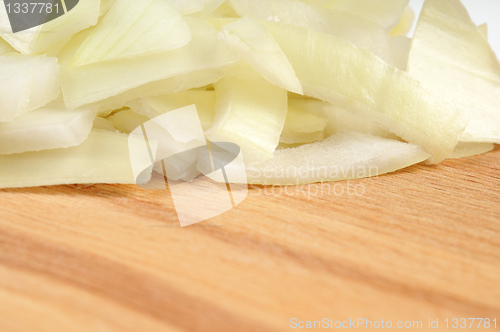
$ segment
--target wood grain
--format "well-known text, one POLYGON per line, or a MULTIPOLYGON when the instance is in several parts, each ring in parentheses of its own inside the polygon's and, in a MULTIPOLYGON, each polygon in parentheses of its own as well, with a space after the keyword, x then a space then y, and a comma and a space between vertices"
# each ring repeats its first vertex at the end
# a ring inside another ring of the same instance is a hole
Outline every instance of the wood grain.
POLYGON ((282 331, 290 329, 290 319, 317 320, 328 318, 338 321, 361 318, 377 321, 422 321, 425 330, 429 319, 440 319, 440 329, 445 329, 443 319, 478 317, 500 318, 500 150, 498 146, 493 152, 480 156, 447 161, 437 166, 418 165, 389 175, 349 182, 350 188, 357 186, 358 195, 347 192, 348 183, 316 185, 308 189, 289 187, 287 193, 271 187, 256 187, 242 204, 223 215, 193 226, 180 229, 169 191, 145 191, 135 186, 98 185, 82 189, 66 186, 5 190, 0 190, 0 331, 282 331))

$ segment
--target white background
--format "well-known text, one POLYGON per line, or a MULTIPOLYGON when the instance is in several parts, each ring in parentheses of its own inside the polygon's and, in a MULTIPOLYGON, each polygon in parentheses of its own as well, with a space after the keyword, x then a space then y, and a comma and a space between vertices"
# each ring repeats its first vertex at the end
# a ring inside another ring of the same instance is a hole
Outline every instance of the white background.
MULTIPOLYGON (((486 22, 488 26, 488 39, 496 53, 498 58, 500 58, 500 0, 461 0, 467 9, 471 17, 476 24, 479 25, 486 22)), ((420 11, 425 0, 410 0, 410 5, 415 12, 416 16, 413 28, 409 35, 412 36, 420 11)))

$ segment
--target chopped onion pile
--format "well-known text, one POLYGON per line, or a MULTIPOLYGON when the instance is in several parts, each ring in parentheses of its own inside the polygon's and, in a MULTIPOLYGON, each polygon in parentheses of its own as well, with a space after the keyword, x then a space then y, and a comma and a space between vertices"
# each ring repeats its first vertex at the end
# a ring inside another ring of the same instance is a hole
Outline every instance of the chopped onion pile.
POLYGON ((4 0, 0 0, 0 188, 69 184, 110 183, 146 183, 154 171, 168 174, 170 180, 191 181, 202 174, 218 182, 224 180, 215 168, 226 167, 228 174, 247 173, 247 180, 237 176, 228 182, 273 185, 293 185, 354 179, 381 175, 422 162, 434 164, 450 158, 460 158, 489 152, 500 142, 500 64, 488 41, 487 25, 476 26, 459 0, 426 0, 413 39, 406 37, 416 17, 406 0, 101 0, 80 0, 74 8, 58 18, 28 30, 12 33, 4 0), (222 146, 239 147, 244 162, 228 164, 222 146))

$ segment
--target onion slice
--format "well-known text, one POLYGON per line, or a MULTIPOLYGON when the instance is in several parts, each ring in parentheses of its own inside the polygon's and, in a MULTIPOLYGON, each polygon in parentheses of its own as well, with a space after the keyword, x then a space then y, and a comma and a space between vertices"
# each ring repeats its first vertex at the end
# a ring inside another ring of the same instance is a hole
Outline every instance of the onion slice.
MULTIPOLYGON (((274 185, 297 185, 320 182, 348 180, 377 176, 398 170, 423 161, 430 156, 417 146, 399 141, 353 132, 345 131, 336 134, 324 140, 290 149, 277 150, 273 158, 263 162, 254 162, 246 165, 248 184, 274 185)), ((209 165, 199 165, 200 171, 209 176, 210 170, 209 165)), ((236 173, 235 169, 226 171, 236 173)))
POLYGON ((452 154, 451 159, 456 159, 473 156, 483 154, 491 151, 494 149, 494 145, 490 143, 479 143, 463 142, 459 142, 452 154))
POLYGON ((372 54, 336 37, 304 28, 272 22, 265 23, 291 62, 304 89, 305 94, 326 101, 379 125, 386 130, 392 132, 411 143, 420 146, 433 157, 428 162, 438 163, 451 155, 468 121, 468 117, 459 109, 425 87, 418 81, 406 73, 388 65, 372 54), (302 50, 302 45, 309 45, 307 50, 302 50))
POLYGON ((329 103, 316 99, 294 98, 289 98, 289 108, 297 108, 322 117, 326 117, 328 121, 324 131, 326 136, 330 136, 341 131, 353 131, 377 136, 386 137, 390 135, 389 133, 378 125, 368 120, 346 111, 329 103))
MULTIPOLYGON (((136 184, 130 158, 129 149, 134 152, 134 167, 144 170, 151 166, 149 156, 145 151, 143 140, 123 134, 101 130, 94 129, 86 140, 79 146, 63 149, 57 149, 8 155, 0 155, 0 188, 27 187, 69 184, 88 184, 101 183, 136 184)), ((150 142, 152 153, 156 152, 156 146, 154 142, 150 142)))
POLYGON ((459 0, 427 0, 424 5, 417 26, 410 53, 408 72, 432 89, 455 103, 459 107, 471 118, 460 141, 469 142, 500 143, 500 65, 493 50, 470 17, 465 8, 459 0))
POLYGON ((62 110, 46 108, 42 108, 28 113, 18 117, 11 122, 0 123, 0 154, 9 154, 60 148, 65 148, 79 145, 86 139, 91 130, 96 113, 92 110, 62 110))
POLYGON ((127 103, 127 106, 137 113, 146 116, 150 119, 152 119, 163 114, 194 104, 196 107, 201 124, 204 132, 212 126, 215 114, 215 90, 205 91, 189 90, 176 93, 160 96, 143 98, 134 100, 127 103))
POLYGON ((241 65, 235 68, 238 76, 231 74, 214 84, 216 95, 215 118, 213 126, 206 133, 207 138, 214 142, 228 142, 237 144, 241 148, 244 158, 263 160, 271 158, 279 142, 280 135, 285 122, 287 110, 287 91, 271 84, 263 78, 250 67, 241 65))
POLYGON ((53 100, 59 95, 59 67, 57 58, 52 57, 38 56, 5 55, 0 57, 0 72, 2 75, 0 82, 0 122, 12 121, 16 117, 41 107, 53 100))
MULTIPOLYGON (((68 108, 75 108, 85 104, 94 103, 123 93, 127 91, 149 83, 208 69, 217 69, 234 64, 239 60, 238 54, 230 49, 225 43, 217 38, 217 31, 207 23, 198 18, 185 17, 191 29, 192 39, 188 45, 179 49, 144 56, 135 58, 101 62, 75 67, 67 67, 61 74, 61 84, 65 102, 68 108)), ((128 101, 142 96, 132 96, 128 101)))
POLYGON ((390 42, 391 38, 385 28, 374 22, 359 16, 354 13, 341 10, 338 7, 333 10, 295 0, 231 0, 231 3, 240 16, 250 16, 262 20, 279 22, 303 27, 317 31, 324 32, 346 40, 361 48, 368 50, 378 56, 391 65, 395 65, 394 61, 390 48, 390 42))
POLYGON ((177 11, 166 0, 144 0, 138 1, 116 0, 111 8, 82 45, 73 60, 72 65, 77 66, 102 61, 127 58, 166 51, 184 46, 191 40, 190 28, 177 11))
POLYGON ((245 17, 237 21, 224 26, 219 35, 249 63, 252 67, 255 70, 271 83, 282 88, 300 94, 304 93, 302 87, 290 62, 266 27, 262 23, 255 19, 249 17, 245 17))
POLYGON ((308 143, 324 139, 325 137, 324 130, 328 122, 328 117, 319 115, 307 111, 305 107, 301 107, 295 103, 294 103, 292 99, 288 106, 288 110, 284 127, 280 137, 280 142, 285 144, 308 143))

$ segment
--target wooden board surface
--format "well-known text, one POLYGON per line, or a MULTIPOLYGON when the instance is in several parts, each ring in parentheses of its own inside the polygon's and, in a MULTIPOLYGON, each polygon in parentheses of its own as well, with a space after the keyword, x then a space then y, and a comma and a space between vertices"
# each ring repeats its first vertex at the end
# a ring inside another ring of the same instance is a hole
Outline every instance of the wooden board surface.
POLYGON ((169 191, 146 191, 135 186, 99 185, 83 189, 65 186, 0 191, 0 331, 289 331, 292 317, 300 321, 330 319, 334 322, 359 319, 390 322, 422 321, 424 331, 430 319, 439 319, 439 329, 446 330, 444 319, 480 317, 500 320, 500 151, 499 147, 483 156, 447 161, 437 166, 418 165, 402 171, 372 179, 354 181, 341 183, 328 193, 328 184, 301 191, 293 187, 282 193, 269 187, 252 189, 248 198, 236 208, 214 219, 180 229, 169 191), (355 185, 359 194, 351 192, 355 185))

